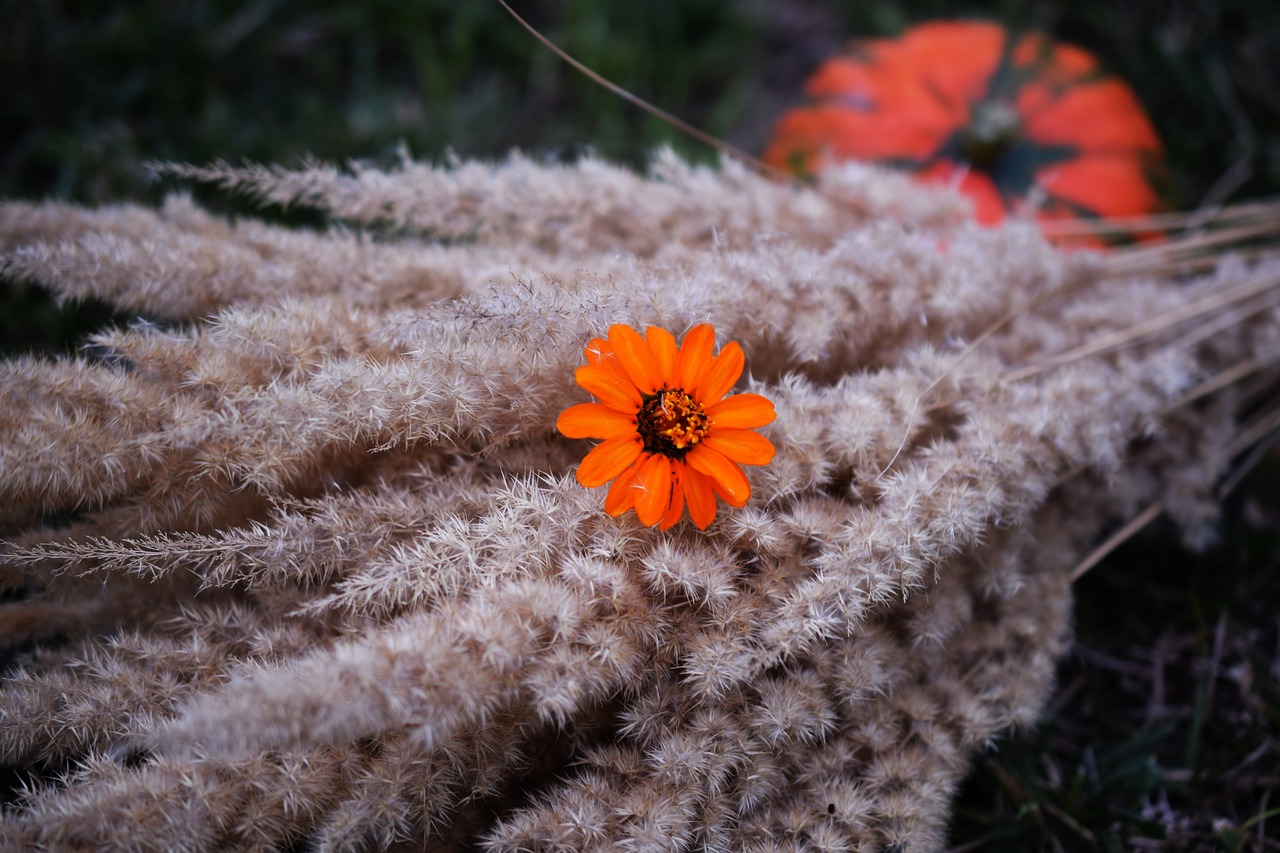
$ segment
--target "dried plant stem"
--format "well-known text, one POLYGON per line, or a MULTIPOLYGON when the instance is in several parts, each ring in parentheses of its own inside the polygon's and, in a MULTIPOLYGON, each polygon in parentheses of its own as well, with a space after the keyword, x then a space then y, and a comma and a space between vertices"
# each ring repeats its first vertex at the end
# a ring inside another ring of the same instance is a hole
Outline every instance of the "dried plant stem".
POLYGON ((1244 379, 1258 372, 1263 366, 1256 360, 1251 358, 1242 361, 1224 370, 1186 392, 1176 400, 1169 404, 1164 413, 1173 411, 1212 394, 1230 387, 1244 379))
POLYGON ((1254 445, 1248 452, 1234 467, 1218 486, 1216 496, 1219 501, 1225 500, 1263 460, 1268 454, 1272 453, 1280 442, 1280 433, 1273 433, 1272 435, 1254 445))
POLYGON ((1159 500, 1150 504, 1083 559, 1070 571, 1071 582, 1077 581, 1091 569, 1153 521, 1165 510, 1164 502, 1159 500))
POLYGON ((1040 363, 1011 371, 1006 376, 1007 381, 1016 382, 1034 377, 1054 368, 1113 350, 1171 329, 1191 320, 1201 319, 1215 312, 1280 288, 1280 276, 1267 272, 1253 277, 1238 285, 1155 316, 1148 320, 1110 334, 1100 336, 1086 343, 1054 356, 1040 363))
POLYGON ((1258 238, 1274 238, 1280 223, 1273 215, 1258 221, 1252 221, 1208 232, 1185 235, 1167 245, 1160 245, 1128 249, 1116 254, 1108 264, 1114 275, 1142 274, 1152 268, 1165 269, 1179 261, 1192 259, 1202 252, 1236 246, 1258 238))
POLYGON ((1206 209, 1158 213, 1131 217, 1113 217, 1096 220, 1052 220, 1041 223, 1041 227, 1051 236, 1074 236, 1092 234, 1125 233, 1137 233, 1195 228, 1238 221, 1248 221, 1262 218, 1272 221, 1276 218, 1275 202, 1259 201, 1206 209))
POLYGON ((562 60, 603 88, 695 139, 750 166, 762 174, 787 181, 795 181, 794 176, 769 164, 745 151, 694 126, 674 115, 652 104, 609 80, 573 57, 541 33, 510 7, 506 0, 496 0, 527 32, 562 60))
MULTIPOLYGON (((1127 278, 1134 275, 1183 279, 1189 276, 1213 271, 1221 264, 1222 258, 1216 251, 1203 254, 1181 257, 1175 255, 1164 259, 1156 258, 1144 262, 1140 269, 1132 273, 1120 271, 1115 272, 1115 278, 1127 278)), ((1253 248, 1246 246, 1230 249, 1233 259, 1249 265, 1274 259, 1277 249, 1273 246, 1264 246, 1253 248)))
POLYGON ((1255 443, 1260 441, 1269 434, 1280 429, 1280 406, 1274 405, 1256 414, 1233 439, 1227 446, 1227 451, 1230 456, 1235 456, 1243 452, 1255 443))

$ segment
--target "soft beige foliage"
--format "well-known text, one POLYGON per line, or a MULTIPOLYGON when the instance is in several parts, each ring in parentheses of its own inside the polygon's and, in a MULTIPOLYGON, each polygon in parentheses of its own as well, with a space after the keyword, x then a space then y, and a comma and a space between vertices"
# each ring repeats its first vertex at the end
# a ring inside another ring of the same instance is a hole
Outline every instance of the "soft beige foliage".
POLYGON ((1202 275, 1117 275, 1114 259, 1054 251, 1031 227, 971 228, 954 199, 864 167, 830 173, 821 192, 773 183, 736 166, 693 168, 663 153, 647 177, 602 163, 403 164, 399 170, 165 167, 172 172, 331 214, 323 232, 217 218, 178 196, 158 210, 16 203, 0 206, 0 268, 71 299, 91 295, 149 319, 98 335, 85 355, 51 362, 20 357, 0 366, 0 521, 6 538, 0 628, 15 661, 0 690, 0 752, 32 785, 4 814, 0 842, 49 850, 385 849, 406 841, 431 849, 479 843, 492 850, 928 850, 943 846, 950 800, 975 749, 1038 715, 1069 637, 1071 570, 1106 531, 1155 500, 1198 542, 1212 535, 1216 482, 1242 449, 1240 413, 1259 404, 1245 379, 1280 368, 1279 260, 1225 261, 1202 275), (724 509, 705 533, 684 522, 665 534, 610 515, 571 475, 586 446, 555 434, 556 414, 582 398, 572 379, 585 341, 617 322, 681 330, 705 321, 748 352, 747 387, 775 402, 774 463, 750 471, 754 496, 743 510, 724 509))

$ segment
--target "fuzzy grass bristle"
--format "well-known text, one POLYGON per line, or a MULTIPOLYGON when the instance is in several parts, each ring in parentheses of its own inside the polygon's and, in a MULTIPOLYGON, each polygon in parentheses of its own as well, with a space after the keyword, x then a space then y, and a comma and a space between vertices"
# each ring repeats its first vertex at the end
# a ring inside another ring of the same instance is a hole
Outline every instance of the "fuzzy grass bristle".
POLYGON ((402 842, 492 850, 942 848, 956 791, 983 746, 1040 718, 1071 636, 1071 583, 1133 530, 1163 513, 1196 545, 1211 541, 1224 487, 1280 432, 1274 382, 1280 371, 1280 256, 1274 205, 1220 211, 1218 229, 1184 218, 1187 234, 1105 255, 1058 252, 1030 225, 978 230, 954 215, 955 199, 864 166, 830 171, 818 190, 776 183, 735 164, 696 168, 662 152, 646 176, 590 158, 568 166, 514 156, 503 162, 356 168, 166 167, 170 173, 320 210, 333 224, 314 231, 215 217, 181 196, 158 211, 10 203, 0 208, 0 267, 71 298, 90 294, 155 320, 101 333, 83 357, 7 361, 0 398, 5 583, 16 593, 0 609, 11 665, 0 691, 0 754, 31 783, 3 812, 3 838, 32 847, 389 849, 402 842), (778 418, 762 429, 778 454, 750 471, 751 501, 719 512, 704 532, 685 521, 664 532, 604 512, 603 495, 574 481, 580 447, 554 431, 558 414, 584 397, 572 380, 585 343, 616 324, 686 330, 703 322, 746 350, 743 390, 768 397, 778 418))

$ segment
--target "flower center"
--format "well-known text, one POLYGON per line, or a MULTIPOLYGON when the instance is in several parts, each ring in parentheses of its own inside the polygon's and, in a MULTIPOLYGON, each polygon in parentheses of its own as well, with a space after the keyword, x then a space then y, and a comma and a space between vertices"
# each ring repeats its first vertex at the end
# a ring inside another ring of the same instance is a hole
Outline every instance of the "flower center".
POLYGON ((664 389, 652 395, 645 395, 643 404, 637 414, 638 431, 647 452, 658 453, 674 458, 682 458, 690 449, 704 438, 710 426, 710 420, 704 412, 702 405, 682 389, 664 389))
POLYGON ((1019 116, 1015 107, 1006 101, 993 100, 983 102, 974 107, 969 125, 960 132, 960 148, 966 160, 976 168, 989 171, 995 167, 1000 157, 1016 140, 1020 126, 1019 116))

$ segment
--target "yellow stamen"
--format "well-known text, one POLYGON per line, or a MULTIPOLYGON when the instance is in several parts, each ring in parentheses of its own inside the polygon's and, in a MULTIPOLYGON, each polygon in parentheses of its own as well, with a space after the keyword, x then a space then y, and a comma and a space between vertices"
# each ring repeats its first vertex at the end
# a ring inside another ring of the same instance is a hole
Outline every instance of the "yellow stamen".
POLYGON ((704 438, 710 426, 710 420, 704 412, 701 404, 682 389, 664 389, 651 396, 647 396, 637 416, 638 431, 644 443, 645 450, 652 453, 660 453, 669 457, 680 458, 704 438))

